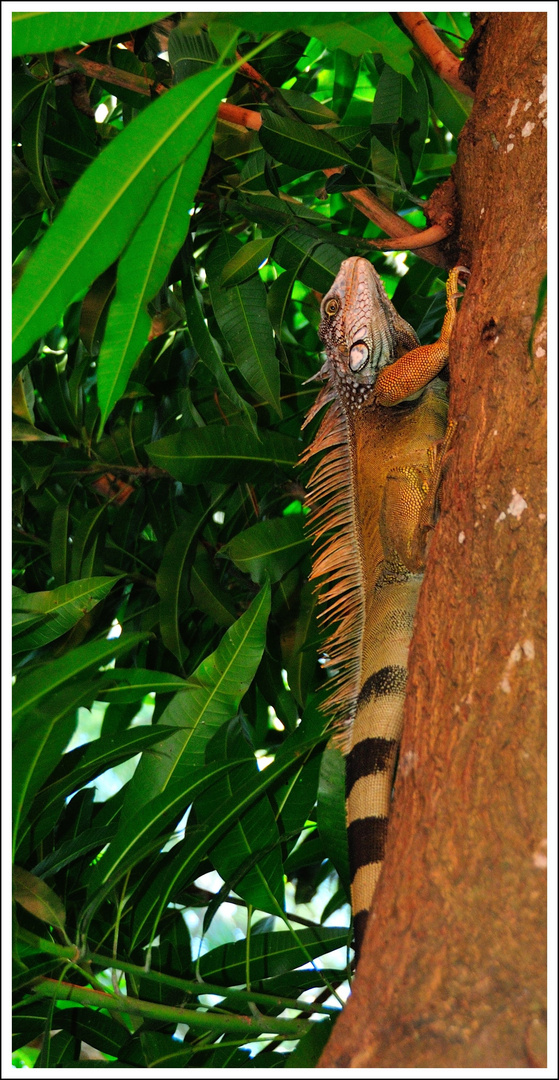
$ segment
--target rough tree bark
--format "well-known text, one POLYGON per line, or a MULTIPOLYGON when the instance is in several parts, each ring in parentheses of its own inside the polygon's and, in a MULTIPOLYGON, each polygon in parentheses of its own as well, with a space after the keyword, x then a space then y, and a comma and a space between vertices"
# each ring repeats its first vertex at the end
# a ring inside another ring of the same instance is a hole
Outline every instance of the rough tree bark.
POLYGON ((462 212, 461 259, 472 268, 452 348, 450 415, 459 422, 442 489, 442 514, 433 536, 410 658, 409 694, 386 861, 351 996, 318 1067, 541 1067, 545 1065, 545 382, 544 326, 539 303, 545 265, 545 14, 521 12, 479 15, 469 65, 478 77, 473 112, 461 138, 455 176, 462 212))

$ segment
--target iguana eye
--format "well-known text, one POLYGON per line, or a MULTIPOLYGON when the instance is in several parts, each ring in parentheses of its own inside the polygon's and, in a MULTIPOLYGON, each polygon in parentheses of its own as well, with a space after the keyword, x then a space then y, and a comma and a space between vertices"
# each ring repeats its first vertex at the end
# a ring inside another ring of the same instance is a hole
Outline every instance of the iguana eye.
POLYGON ((326 314, 332 316, 336 314, 340 307, 339 300, 335 298, 331 298, 325 305, 325 310, 326 314))
POLYGON ((357 342, 352 347, 349 356, 349 365, 352 372, 357 373, 365 366, 369 359, 369 348, 365 342, 357 342))

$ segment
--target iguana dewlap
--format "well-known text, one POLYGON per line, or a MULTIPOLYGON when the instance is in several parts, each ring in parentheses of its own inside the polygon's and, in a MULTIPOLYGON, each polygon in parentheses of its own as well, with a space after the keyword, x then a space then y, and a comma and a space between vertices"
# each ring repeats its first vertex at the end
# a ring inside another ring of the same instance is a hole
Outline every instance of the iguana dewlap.
POLYGON ((447 313, 440 341, 421 348, 413 329, 396 312, 375 269, 363 258, 353 257, 343 262, 334 284, 322 301, 319 333, 328 356, 320 374, 326 381, 306 419, 306 425, 325 404, 329 406, 314 440, 302 461, 324 452, 308 484, 311 526, 315 548, 312 577, 318 579, 323 618, 331 629, 326 648, 329 670, 337 672, 327 685, 331 692, 323 708, 332 716, 339 733, 339 744, 346 755, 346 805, 356 952, 360 946, 384 854, 393 779, 402 728, 409 644, 424 565, 427 534, 434 521, 434 504, 447 425, 447 401, 444 385, 436 376, 448 357, 448 343, 455 317, 459 267, 451 273, 447 287, 447 313))

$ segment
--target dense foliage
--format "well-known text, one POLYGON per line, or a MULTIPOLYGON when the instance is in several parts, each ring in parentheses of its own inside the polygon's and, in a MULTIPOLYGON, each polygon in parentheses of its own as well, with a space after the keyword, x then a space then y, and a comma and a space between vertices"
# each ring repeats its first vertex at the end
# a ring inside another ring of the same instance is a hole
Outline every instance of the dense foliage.
MULTIPOLYGON (((314 1065, 346 990, 351 958, 341 756, 331 748, 319 702, 327 667, 316 662, 320 643, 304 522, 304 481, 296 460, 310 434, 300 424, 316 393, 318 301, 348 254, 372 254, 366 240, 381 234, 343 195, 364 186, 421 226, 420 203, 449 172, 468 102, 439 81, 390 14, 215 14, 153 24, 158 14, 94 13, 14 16, 14 417, 15 545, 14 572, 14 790, 16 1050, 54 1029, 37 1050, 21 1049, 17 1061, 53 1068, 76 1065, 83 1040, 106 1061, 131 1068, 314 1065), (263 119, 251 130, 225 116, 223 99, 263 119)), ((426 341, 435 338, 444 306, 442 272, 413 256, 395 261, 372 253, 398 309, 426 341)), ((465 16, 431 15, 455 50, 470 31, 465 16)))

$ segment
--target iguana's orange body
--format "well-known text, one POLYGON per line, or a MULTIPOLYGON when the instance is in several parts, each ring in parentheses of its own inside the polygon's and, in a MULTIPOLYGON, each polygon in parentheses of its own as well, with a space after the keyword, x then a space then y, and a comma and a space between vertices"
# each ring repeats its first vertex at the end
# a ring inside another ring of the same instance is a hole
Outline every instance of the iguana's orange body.
POLYGON ((317 547, 312 576, 319 579, 323 616, 333 627, 326 646, 329 668, 337 671, 331 682, 333 688, 325 706, 334 719, 346 757, 346 802, 356 946, 358 951, 383 859, 394 771, 402 729, 408 652, 415 609, 423 572, 427 534, 434 521, 434 504, 447 428, 447 404, 444 386, 436 377, 448 355, 448 343, 454 320, 458 269, 449 276, 447 314, 440 341, 431 346, 419 347, 413 329, 400 318, 387 298, 381 280, 366 259, 346 259, 330 292, 323 298, 320 332, 328 358, 321 372, 327 381, 305 423, 325 404, 330 406, 304 460, 326 450, 310 479, 311 525, 317 547))

